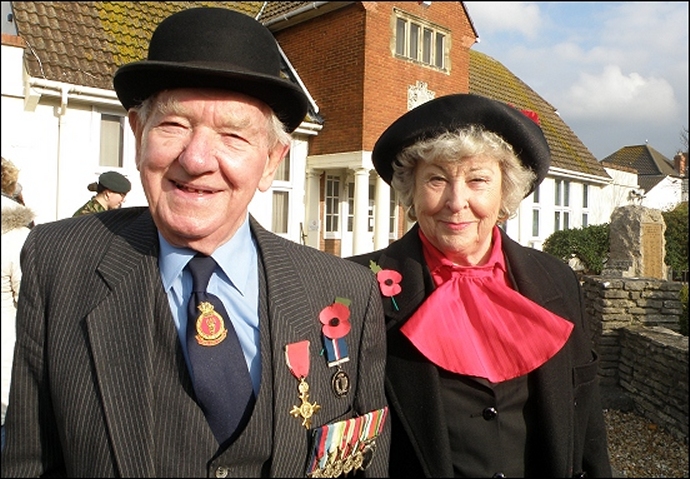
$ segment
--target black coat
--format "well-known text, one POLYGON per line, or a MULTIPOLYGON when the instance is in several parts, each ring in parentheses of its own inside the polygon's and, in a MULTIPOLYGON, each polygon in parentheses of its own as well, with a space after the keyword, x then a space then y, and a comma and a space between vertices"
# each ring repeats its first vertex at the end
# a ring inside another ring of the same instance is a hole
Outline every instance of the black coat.
MULTIPOLYGON (((537 418, 538 430, 530 433, 539 455, 533 459, 527 458, 529 470, 547 477, 572 477, 584 472, 590 477, 611 476, 607 447, 607 441, 597 376, 598 358, 591 345, 582 292, 578 279, 569 267, 553 256, 518 244, 501 231, 506 264, 514 287, 523 295, 556 314, 574 323, 573 332, 562 350, 538 369, 529 374, 530 394, 538 405, 537 418)), ((400 332, 400 328, 435 287, 423 257, 422 247, 416 224, 404 237, 382 250, 349 258, 368 267, 373 259, 381 268, 395 270, 402 274, 402 292, 395 297, 399 310, 394 309, 390 298, 383 298, 387 324, 387 341, 386 392, 391 410, 392 430, 390 477, 453 477, 450 442, 448 438, 448 418, 444 417, 438 368, 422 356, 400 332)))

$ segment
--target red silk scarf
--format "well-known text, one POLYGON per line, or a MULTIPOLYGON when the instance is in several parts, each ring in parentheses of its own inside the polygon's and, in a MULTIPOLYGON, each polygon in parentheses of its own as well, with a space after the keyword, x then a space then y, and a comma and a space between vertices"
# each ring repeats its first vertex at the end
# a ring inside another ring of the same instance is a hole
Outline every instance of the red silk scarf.
POLYGON ((438 366, 455 373, 484 378, 497 383, 521 376, 534 370, 551 358, 563 347, 573 328, 573 324, 530 300, 511 288, 508 282, 499 228, 494 226, 491 257, 485 266, 463 267, 455 265, 430 243, 419 229, 425 259, 437 287, 400 329, 423 355, 438 366))

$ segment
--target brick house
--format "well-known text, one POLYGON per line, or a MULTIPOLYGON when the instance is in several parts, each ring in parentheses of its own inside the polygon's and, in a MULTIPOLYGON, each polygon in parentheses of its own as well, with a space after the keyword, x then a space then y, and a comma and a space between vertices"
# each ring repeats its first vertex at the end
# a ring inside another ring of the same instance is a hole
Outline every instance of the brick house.
MULTIPOLYGON (((254 199, 249 210, 265 227, 288 238, 343 257, 380 248, 402 235, 410 227, 390 188, 377 175, 371 163, 371 150, 380 133, 401 114, 426 100, 451 93, 474 92, 537 112, 554 157, 551 169, 538 191, 522 203, 519 214, 504 225, 510 235, 521 243, 538 248, 554 230, 607 222, 614 207, 627 203, 626 195, 605 194, 615 185, 610 175, 561 119, 554 108, 493 58, 470 50, 479 36, 462 2, 3 2, 2 70, 2 154, 18 164, 26 201, 33 207, 39 197, 37 223, 68 217, 91 196, 85 188, 102 170, 117 169, 131 177, 137 177, 131 136, 125 115, 112 88, 112 74, 120 64, 145 58, 147 42, 156 24, 176 10, 210 4, 236 9, 257 18, 273 32, 283 54, 285 76, 301 86, 311 101, 311 110, 295 134, 291 151, 272 188, 254 199)), ((146 204, 139 182, 135 178, 125 206, 146 204)))

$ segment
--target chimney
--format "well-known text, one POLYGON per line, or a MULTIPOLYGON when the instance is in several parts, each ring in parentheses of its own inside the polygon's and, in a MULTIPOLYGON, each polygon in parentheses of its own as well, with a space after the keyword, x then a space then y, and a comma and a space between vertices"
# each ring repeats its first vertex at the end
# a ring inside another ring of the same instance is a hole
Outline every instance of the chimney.
POLYGON ((674 168, 677 173, 682 177, 688 177, 687 152, 678 152, 674 157, 674 168))

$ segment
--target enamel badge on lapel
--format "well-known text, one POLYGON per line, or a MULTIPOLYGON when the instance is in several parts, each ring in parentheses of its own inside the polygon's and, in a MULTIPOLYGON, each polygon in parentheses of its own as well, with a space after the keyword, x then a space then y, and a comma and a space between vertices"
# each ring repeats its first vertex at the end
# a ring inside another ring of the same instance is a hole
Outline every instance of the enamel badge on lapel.
POLYGON ((195 325, 196 331, 195 338, 200 345, 205 346, 215 346, 224 340, 227 335, 227 330, 225 327, 223 318, 219 313, 215 311, 214 306, 208 302, 202 302, 197 306, 201 313, 197 318, 195 325))
POLYGON ((309 351, 310 342, 307 340, 289 344, 285 347, 286 363, 291 373, 300 381, 298 387, 301 404, 293 406, 290 412, 291 415, 302 418, 302 425, 308 430, 311 426, 311 420, 313 415, 320 410, 320 406, 315 402, 309 403, 309 386, 305 379, 309 373, 310 364, 309 351))
POLYGON ((349 306, 351 301, 346 298, 336 298, 335 302, 322 310, 318 318, 322 324, 322 329, 323 341, 329 367, 336 367, 338 368, 331 380, 333 390, 337 396, 341 397, 347 394, 350 388, 350 380, 346 373, 342 370, 341 365, 349 360, 347 345, 345 338, 350 331, 351 325, 349 320, 350 314, 349 306))

